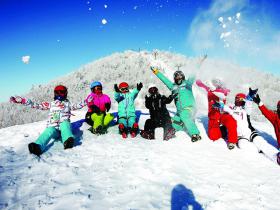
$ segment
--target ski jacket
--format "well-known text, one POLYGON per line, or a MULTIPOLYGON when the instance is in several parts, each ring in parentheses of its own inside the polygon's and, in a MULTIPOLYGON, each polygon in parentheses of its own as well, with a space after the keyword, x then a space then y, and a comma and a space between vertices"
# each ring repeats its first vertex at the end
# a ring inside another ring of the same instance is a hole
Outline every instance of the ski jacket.
POLYGON ((48 118, 47 123, 47 127, 55 127, 59 129, 59 125, 64 121, 70 121, 71 114, 71 110, 75 110, 83 108, 86 105, 83 103, 75 104, 71 104, 69 100, 67 99, 63 101, 55 100, 51 102, 47 102, 37 103, 29 99, 19 97, 21 102, 17 102, 13 101, 15 103, 19 103, 32 108, 36 109, 45 110, 49 110, 48 118))
POLYGON ((160 72, 158 71, 154 71, 154 74, 166 85, 169 90, 171 90, 173 95, 177 94, 175 98, 174 99, 177 110, 177 112, 180 112, 184 110, 191 110, 191 111, 196 108, 195 104, 195 100, 193 95, 192 88, 193 82, 194 84, 195 77, 191 77, 186 80, 183 80, 181 84, 179 85, 170 81, 169 79, 160 72))
POLYGON ((148 110, 149 108, 150 116, 150 117, 152 120, 161 124, 163 123, 164 124, 170 117, 169 113, 165 105, 171 103, 173 99, 170 95, 170 97, 167 97, 163 95, 157 94, 158 95, 150 96, 152 95, 147 95, 145 98, 145 105, 148 110))
POLYGON ((233 116, 237 123, 237 133, 238 137, 244 137, 248 138, 255 129, 254 128, 251 124, 250 117, 250 115, 252 111, 252 103, 254 102, 246 100, 245 106, 226 105, 224 107, 224 111, 227 112, 233 116))
POLYGON ((197 80, 196 83, 198 86, 206 90, 207 91, 208 105, 208 115, 209 119, 215 120, 213 119, 219 120, 220 118, 221 113, 219 108, 217 108, 213 107, 214 104, 220 101, 223 101, 224 105, 226 102, 226 97, 230 91, 231 90, 229 90, 225 88, 223 89, 221 88, 213 90, 209 87, 199 80, 197 80))
POLYGON ((90 93, 87 97, 85 101, 88 107, 88 112, 93 112, 93 106, 97 106, 100 110, 102 112, 106 112, 106 105, 104 104, 109 104, 109 108, 111 105, 111 101, 109 96, 105 94, 100 94, 90 93))
POLYGON ((262 102, 260 102, 259 107, 260 110, 265 117, 271 122, 274 127, 275 132, 278 144, 278 148, 280 148, 280 117, 279 119, 278 114, 268 109, 267 108, 262 102))
POLYGON ((131 92, 125 93, 123 93, 115 92, 114 95, 115 100, 118 102, 118 114, 119 118, 124 118, 128 119, 130 117, 136 117, 135 111, 135 107, 134 102, 139 92, 135 87, 131 92))

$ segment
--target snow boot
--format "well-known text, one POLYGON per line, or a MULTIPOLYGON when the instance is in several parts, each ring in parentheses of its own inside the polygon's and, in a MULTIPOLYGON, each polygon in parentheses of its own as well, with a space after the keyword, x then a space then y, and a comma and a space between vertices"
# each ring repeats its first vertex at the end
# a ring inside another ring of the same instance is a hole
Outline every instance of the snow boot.
POLYGON ((133 126, 130 131, 130 134, 132 138, 135 138, 137 134, 138 128, 138 124, 136 123, 134 123, 133 126))
POLYGON ((170 139, 175 137, 176 130, 173 128, 169 128, 165 134, 164 135, 164 139, 162 139, 166 141, 170 140, 170 139))
POLYGON ((63 144, 64 145, 64 149, 68 149, 73 147, 74 145, 74 138, 73 137, 69 137, 63 144))
POLYGON ((103 128, 101 125, 97 127, 98 128, 93 129, 92 133, 97 135, 101 135, 104 134, 103 129, 103 128))
POLYGON ((125 124, 119 124, 119 132, 122 136, 123 138, 127 138, 127 130, 124 125, 125 124))
POLYGON ((228 143, 227 147, 228 147, 229 150, 231 150, 235 148, 235 144, 233 143, 228 143))
POLYGON ((199 134, 195 134, 191 136, 191 141, 193 142, 197 142, 195 141, 201 140, 201 136, 199 134))
POLYGON ((141 137, 142 137, 149 140, 154 140, 155 138, 154 134, 151 132, 143 130, 141 130, 140 133, 141 137))
POLYGON ((32 142, 33 143, 29 143, 28 146, 29 151, 31 154, 35 154, 35 155, 39 156, 43 153, 40 147, 40 145, 32 142))

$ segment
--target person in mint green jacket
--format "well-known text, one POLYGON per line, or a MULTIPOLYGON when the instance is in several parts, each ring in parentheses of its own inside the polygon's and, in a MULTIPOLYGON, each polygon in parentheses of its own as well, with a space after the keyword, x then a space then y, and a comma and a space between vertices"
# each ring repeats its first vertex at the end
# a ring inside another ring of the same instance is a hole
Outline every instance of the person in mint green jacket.
POLYGON ((174 83, 169 80, 165 75, 160 72, 158 67, 151 67, 151 69, 156 76, 166 85, 168 89, 172 91, 172 93, 175 97, 174 99, 177 111, 176 115, 172 119, 172 126, 178 131, 182 130, 187 132, 191 137, 191 142, 195 142, 201 139, 200 133, 195 123, 193 118, 195 110, 196 104, 195 106, 195 101, 192 90, 192 86, 195 80, 194 76, 189 77, 186 81, 183 71, 176 71, 174 74, 174 83))
POLYGON ((123 138, 127 138, 127 134, 129 130, 132 139, 136 136, 138 129, 138 123, 136 122, 136 118, 134 102, 140 90, 142 89, 143 85, 141 82, 137 84, 137 88, 134 88, 130 93, 129 90, 129 85, 125 82, 119 83, 119 87, 116 83, 114 86, 115 92, 114 97, 115 99, 118 103, 118 113, 119 131, 123 138))

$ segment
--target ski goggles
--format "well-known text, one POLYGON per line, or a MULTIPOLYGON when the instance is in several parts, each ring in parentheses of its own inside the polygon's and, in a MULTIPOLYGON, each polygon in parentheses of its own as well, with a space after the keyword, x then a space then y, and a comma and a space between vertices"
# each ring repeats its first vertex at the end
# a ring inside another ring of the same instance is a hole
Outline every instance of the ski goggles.
POLYGON ((67 95, 67 90, 56 90, 53 92, 57 95, 59 95, 63 96, 67 95))
POLYGON ((246 99, 244 98, 238 98, 240 97, 234 99, 236 100, 234 101, 239 102, 243 102, 244 101, 245 103, 246 99))
POLYGON ((102 90, 102 86, 96 86, 92 89, 97 90, 102 90))
POLYGON ((118 89, 122 92, 128 92, 129 91, 127 87, 122 88, 118 89))

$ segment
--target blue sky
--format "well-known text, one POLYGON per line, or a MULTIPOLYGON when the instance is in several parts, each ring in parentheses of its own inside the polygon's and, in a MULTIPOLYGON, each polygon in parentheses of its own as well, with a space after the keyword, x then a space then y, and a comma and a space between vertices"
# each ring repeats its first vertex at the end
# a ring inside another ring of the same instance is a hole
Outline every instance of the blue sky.
POLYGON ((276 12, 280 10, 280 3, 276 0, 265 1, 259 0, 234 0, 230 1, 218 0, 136 0, 70 0, 0 0, 0 24, 1 28, 0 39, 0 70, 1 74, 0 81, 0 101, 7 101, 10 95, 26 93, 33 84, 44 84, 55 78, 66 74, 75 70, 79 67, 98 58, 129 49, 144 49, 149 50, 158 49, 181 53, 187 56, 196 56, 207 53, 210 57, 229 60, 243 66, 251 66, 261 70, 279 75, 280 37, 280 15, 276 12), (29 64, 25 64, 22 60, 22 56, 30 56, 29 64), (105 24, 101 23, 104 18, 108 22, 105 24))

